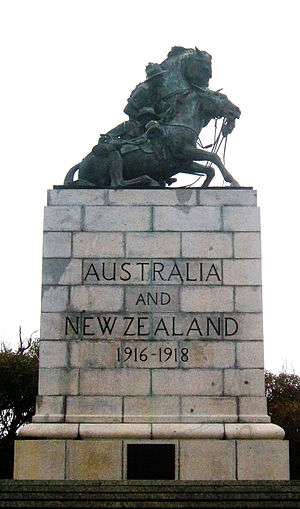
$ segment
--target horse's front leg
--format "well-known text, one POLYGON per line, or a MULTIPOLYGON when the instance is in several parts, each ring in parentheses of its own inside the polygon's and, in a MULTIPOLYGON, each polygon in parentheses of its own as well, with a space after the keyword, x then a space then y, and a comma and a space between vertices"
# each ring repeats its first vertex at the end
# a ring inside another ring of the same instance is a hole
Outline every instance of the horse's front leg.
POLYGON ((189 147, 185 149, 185 155, 194 161, 208 161, 213 163, 217 166, 221 173, 225 181, 229 183, 233 186, 240 187, 239 183, 238 183, 228 171, 222 162, 220 157, 215 153, 193 147, 189 147))

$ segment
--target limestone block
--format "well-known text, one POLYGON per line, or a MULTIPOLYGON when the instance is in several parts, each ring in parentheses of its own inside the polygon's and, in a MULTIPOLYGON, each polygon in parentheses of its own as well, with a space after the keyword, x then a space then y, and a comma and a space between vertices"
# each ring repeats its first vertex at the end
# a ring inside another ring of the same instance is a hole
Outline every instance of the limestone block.
POLYGON ((256 205, 257 201, 257 194, 255 190, 245 189, 212 189, 208 188, 199 190, 199 201, 200 205, 211 205, 215 206, 220 205, 256 205))
POLYGON ((260 231, 260 219, 259 208, 253 207, 242 206, 237 207, 233 206, 223 206, 223 227, 224 231, 260 231))
POLYGON ((132 205, 130 206, 139 205, 196 205, 196 190, 190 189, 177 189, 152 189, 147 190, 139 189, 137 190, 133 189, 109 190, 109 202, 113 205, 132 205))
POLYGON ((222 281, 222 264, 221 260, 215 259, 208 260, 202 259, 181 259, 181 258, 174 260, 159 258, 159 260, 153 260, 152 265, 152 281, 156 284, 179 285, 221 285, 222 281))
POLYGON ((65 311, 68 306, 68 287, 64 286, 59 287, 57 286, 43 286, 42 291, 42 301, 41 306, 42 312, 56 312, 65 311))
POLYGON ((236 287, 235 294, 235 311, 248 312, 262 312, 262 294, 260 286, 245 286, 243 287, 236 287))
POLYGON ((135 286, 127 286, 125 290, 125 310, 128 311, 141 312, 148 313, 146 312, 163 311, 167 312, 170 311, 179 311, 179 287, 173 286, 149 286, 145 287, 135 286))
POLYGON ((242 260, 223 260, 223 271, 224 273, 223 278, 224 284, 229 285, 261 285, 261 269, 260 260, 254 259, 242 260))
POLYGON ((109 396, 110 397, 101 396, 103 397, 77 396, 67 396, 66 401, 66 422, 122 422, 122 398, 109 396))
POLYGON ((45 232, 43 236, 43 256, 46 258, 67 258, 71 257, 71 232, 45 232))
POLYGON ((141 439, 151 439, 151 424, 127 424, 121 423, 119 424, 79 424, 79 431, 81 439, 110 438, 120 438, 124 439, 128 438, 141 439))
POLYGON ((68 366, 68 343, 65 341, 46 341, 42 340, 39 344, 39 368, 59 368, 68 366))
POLYGON ((147 395, 150 391, 150 374, 149 370, 139 370, 137 377, 136 369, 103 369, 102 370, 94 369, 81 370, 80 375, 80 394, 85 395, 112 395, 116 396, 131 395, 147 395))
POLYGON ((180 256, 180 233, 170 232, 158 233, 160 232, 144 232, 142 233, 128 233, 126 236, 126 252, 127 256, 141 258, 169 257, 174 258, 180 256))
POLYGON ((285 434, 284 430, 280 427, 274 424, 270 423, 233 423, 229 424, 225 423, 225 439, 245 439, 249 440, 266 439, 283 439, 285 434))
POLYGON ((92 441, 86 440, 84 441, 67 441, 67 448, 66 478, 71 480, 118 480, 122 478, 122 440, 110 440, 92 441))
POLYGON ((37 423, 27 424, 22 427, 18 430, 18 436, 24 438, 29 438, 33 437, 37 439, 41 438, 58 439, 64 439, 68 438, 77 439, 79 435, 79 424, 69 424, 65 423, 37 423))
POLYGON ((32 419, 33 422, 62 422, 64 419, 64 396, 36 396, 36 412, 32 419))
POLYGON ((248 342, 244 341, 246 342, 241 342, 236 344, 237 352, 237 367, 242 368, 264 368, 264 356, 263 341, 254 341, 248 342))
POLYGON ((67 259, 50 259, 43 259, 43 273, 42 278, 43 284, 56 285, 72 285, 81 284, 81 270, 82 272, 81 260, 67 259))
POLYGON ((120 347, 121 343, 116 341, 111 342, 103 341, 89 341, 84 340, 80 341, 70 341, 70 363, 72 367, 79 367, 83 369, 92 368, 117 368, 119 364, 117 356, 117 349, 120 347))
POLYGON ((71 287, 70 302, 70 306, 72 310, 85 311, 120 311, 123 306, 123 289, 118 287, 108 286, 77 286, 71 287))
POLYGON ((17 440, 15 443, 14 479, 19 480, 56 480, 65 478, 65 440, 17 440))
POLYGON ((95 259, 83 260, 83 280, 85 284, 102 285, 118 284, 123 285, 141 284, 148 285, 150 280, 150 276, 151 260, 149 260, 118 258, 109 259, 95 259))
POLYGON ((143 231, 150 230, 151 216, 151 211, 150 207, 145 207, 141 206, 137 207, 127 206, 102 206, 100 207, 85 207, 84 230, 89 231, 143 231))
POLYGON ((234 307, 233 300, 233 288, 229 287, 201 287, 181 287, 180 302, 181 310, 189 312, 212 312, 233 311, 234 307))
POLYGON ((118 232, 79 232, 73 234, 73 256, 76 258, 111 257, 120 257, 124 256, 123 234, 118 232))
POLYGON ((211 440, 182 440, 180 443, 180 480, 235 480, 236 459, 235 456, 235 441, 211 440))
POLYGON ((234 396, 264 396, 264 373, 263 369, 225 369, 224 372, 224 385, 225 383, 224 392, 225 395, 234 396))
MULTIPOLYGON (((233 336, 228 337, 228 339, 241 340, 263 340, 263 317, 261 313, 234 313, 229 315, 225 315, 225 318, 230 317, 237 321, 238 325, 238 329, 233 336)), ((241 290, 240 288, 235 290, 241 290)))
POLYGON ((224 435, 224 424, 202 424, 204 423, 196 424, 188 424, 174 423, 162 424, 152 424, 152 435, 153 439, 187 439, 191 438, 196 439, 222 439, 224 435))
POLYGON ((239 397, 239 422, 270 422, 270 418, 267 414, 267 402, 266 397, 239 397))
POLYGON ((79 369, 55 368, 39 368, 39 395, 74 395, 78 394, 79 369))
POLYGON ((233 254, 232 234, 220 232, 219 233, 209 232, 182 232, 182 256, 185 257, 214 258, 231 258, 233 254))
MULTIPOLYGON (((120 355, 121 353, 121 363, 123 367, 132 368, 152 369, 157 368, 164 369, 177 368, 180 362, 181 355, 181 349, 178 343, 173 341, 171 342, 162 341, 164 342, 155 341, 151 342, 139 341, 122 341, 120 355), (129 349, 131 349, 131 355, 128 354, 129 349)), ((116 352, 114 356, 118 356, 116 352)))
POLYGON ((178 371, 174 370, 153 370, 152 375, 152 394, 173 395, 221 395, 223 390, 222 371, 218 370, 188 369, 190 370, 182 370, 178 371))
POLYGON ((242 232, 238 233, 234 233, 234 258, 261 258, 261 246, 260 233, 256 232, 242 232))
MULTIPOLYGON (((53 340, 64 339, 65 335, 65 314, 61 313, 41 313, 40 329, 40 333, 41 339, 49 339, 53 340)), ((71 332, 73 331, 69 331, 72 338, 71 332)), ((72 316, 71 312, 69 316, 72 316)), ((77 336, 74 334, 75 338, 77 336)))
POLYGON ((181 348, 188 348, 188 362, 180 362, 181 368, 227 368, 234 367, 235 363, 235 346, 233 342, 223 341, 212 342, 198 341, 185 341, 180 344, 181 348))
POLYGON ((173 396, 141 396, 137 397, 124 397, 124 422, 174 422, 180 414, 179 397, 173 396))
POLYGON ((55 206, 53 207, 46 207, 44 214, 44 231, 81 231, 81 207, 77 206, 55 206))
POLYGON ((57 189, 53 190, 48 190, 48 205, 103 205, 105 202, 105 198, 106 190, 102 189, 57 189))
POLYGON ((243 321, 243 315, 224 315, 215 313, 175 313, 153 314, 153 335, 157 340, 166 339, 172 339, 177 340, 182 339, 193 340, 191 339, 203 340, 208 339, 221 340, 222 338, 230 340, 236 339, 236 335, 240 336, 239 328, 242 328, 243 321), (242 324, 240 324, 240 316, 242 324))
POLYGON ((289 445, 288 441, 276 440, 237 440, 237 474, 239 480, 289 480, 289 445))
POLYGON ((194 206, 190 207, 186 206, 174 207, 160 206, 162 207, 154 207, 153 214, 154 214, 153 218, 154 230, 173 231, 192 231, 205 230, 203 231, 217 230, 221 230, 221 213, 219 207, 194 206))
POLYGON ((181 420, 184 422, 232 422, 237 421, 237 407, 236 398, 232 397, 210 397, 186 396, 182 398, 182 415, 181 420))

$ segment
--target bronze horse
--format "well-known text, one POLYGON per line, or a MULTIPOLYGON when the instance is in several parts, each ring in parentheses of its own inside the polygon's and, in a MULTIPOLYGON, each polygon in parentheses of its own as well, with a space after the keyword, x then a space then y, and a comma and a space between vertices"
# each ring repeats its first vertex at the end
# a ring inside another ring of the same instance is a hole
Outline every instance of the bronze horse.
POLYGON ((208 53, 194 49, 187 49, 174 46, 168 55, 167 59, 160 64, 149 64, 146 82, 138 86, 132 94, 125 109, 129 114, 129 121, 121 124, 99 139, 98 143, 86 157, 69 171, 65 179, 65 185, 100 187, 162 187, 175 181, 173 176, 180 172, 189 174, 206 176, 203 187, 208 187, 215 173, 211 163, 217 166, 226 182, 233 186, 240 186, 227 170, 217 153, 198 148, 197 143, 201 130, 213 119, 223 118, 222 135, 226 137, 234 128, 236 119, 240 117, 240 110, 222 93, 211 91, 208 86, 211 75, 211 57, 208 53), (78 169, 78 181, 73 180, 78 169), (205 165, 196 162, 210 162, 205 165))

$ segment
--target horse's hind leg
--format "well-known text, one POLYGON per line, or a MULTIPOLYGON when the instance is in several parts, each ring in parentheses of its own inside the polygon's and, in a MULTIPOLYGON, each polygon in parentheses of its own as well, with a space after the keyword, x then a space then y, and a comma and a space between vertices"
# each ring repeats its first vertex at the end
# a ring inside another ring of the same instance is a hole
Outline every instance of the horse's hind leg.
POLYGON ((147 175, 142 175, 138 177, 131 179, 125 180, 123 177, 123 162, 121 154, 117 151, 114 151, 109 154, 109 160, 111 183, 111 187, 124 187, 141 186, 160 187, 158 182, 147 175))
POLYGON ((196 174, 198 173, 202 173, 207 176, 206 177, 201 187, 205 188, 208 187, 215 175, 215 171, 211 166, 201 165, 197 163, 193 162, 191 166, 191 171, 193 174, 193 170, 196 174))

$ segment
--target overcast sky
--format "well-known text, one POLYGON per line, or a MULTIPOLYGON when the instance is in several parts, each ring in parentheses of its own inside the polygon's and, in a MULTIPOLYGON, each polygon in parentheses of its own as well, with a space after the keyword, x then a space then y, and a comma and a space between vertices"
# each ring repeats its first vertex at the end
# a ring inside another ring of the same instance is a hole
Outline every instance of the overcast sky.
MULTIPOLYGON (((244 186, 252 186, 257 190, 262 213, 264 321, 266 367, 278 372, 283 366, 300 373, 299 300, 299 206, 300 202, 299 151, 300 76, 299 71, 299 1, 238 0, 208 1, 196 0, 128 1, 79 0, 11 0, 0 2, 1 91, 0 95, 1 149, 1 306, 0 339, 15 343, 19 324, 26 335, 39 328, 43 206, 46 202, 46 191, 55 184, 61 184, 68 169, 80 160, 97 141, 100 133, 108 130, 125 118, 122 112, 131 91, 144 77, 144 68, 149 61, 160 62, 174 44, 207 50, 213 57, 213 78, 210 85, 215 90, 221 88, 242 111, 242 116, 228 142, 226 163, 229 170, 244 186)), ((214 181, 215 186, 223 184, 220 178, 214 181)))

